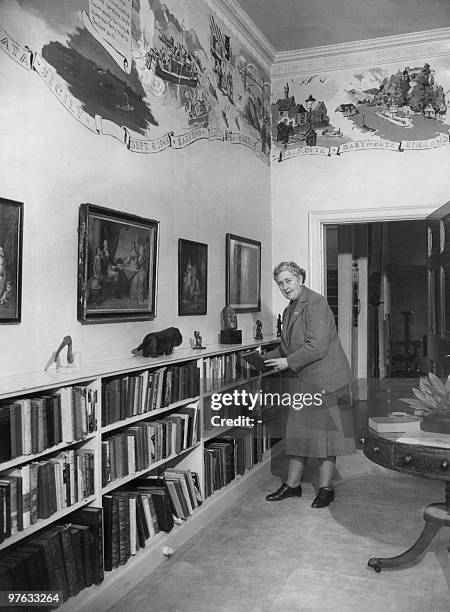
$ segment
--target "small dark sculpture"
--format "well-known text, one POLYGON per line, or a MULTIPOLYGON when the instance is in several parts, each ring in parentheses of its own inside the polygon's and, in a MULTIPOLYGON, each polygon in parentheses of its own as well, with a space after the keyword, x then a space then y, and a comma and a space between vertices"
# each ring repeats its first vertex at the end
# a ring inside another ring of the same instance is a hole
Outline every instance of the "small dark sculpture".
POLYGON ((237 329, 237 318, 235 310, 230 306, 225 306, 222 310, 222 330, 233 330, 237 329))
POLYGON ((277 323, 277 334, 276 332, 277 337, 281 337, 282 331, 282 321, 281 316, 282 315, 278 314, 277 323))
POLYGON ((132 350, 132 354, 136 354, 141 350, 144 357, 154 357, 165 354, 168 355, 172 353, 173 347, 179 346, 183 340, 182 336, 178 328, 170 327, 160 331, 147 334, 144 338, 142 343, 136 348, 132 350))
POLYGON ((257 320, 256 323, 256 331, 255 340, 263 340, 262 323, 260 320, 257 320))
POLYGON ((194 331, 194 335, 195 343, 193 347, 193 349, 206 349, 206 347, 202 345, 202 337, 200 333, 200 331, 194 331))

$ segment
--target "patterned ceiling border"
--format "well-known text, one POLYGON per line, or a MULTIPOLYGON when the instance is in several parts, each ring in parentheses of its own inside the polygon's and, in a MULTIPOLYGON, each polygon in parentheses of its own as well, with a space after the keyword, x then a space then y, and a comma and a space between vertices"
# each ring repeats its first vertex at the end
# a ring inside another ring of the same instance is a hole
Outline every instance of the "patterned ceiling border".
POLYGON ((276 55, 276 50, 270 42, 241 7, 236 0, 203 0, 211 9, 215 11, 229 29, 252 54, 255 59, 259 61, 262 67, 270 73, 274 59, 276 55))
POLYGON ((409 62, 417 58, 430 58, 450 54, 450 28, 439 29, 373 39, 356 42, 283 52, 278 52, 272 64, 271 74, 272 78, 284 77, 288 76, 295 77, 316 72, 325 72, 357 68, 401 61, 409 62))

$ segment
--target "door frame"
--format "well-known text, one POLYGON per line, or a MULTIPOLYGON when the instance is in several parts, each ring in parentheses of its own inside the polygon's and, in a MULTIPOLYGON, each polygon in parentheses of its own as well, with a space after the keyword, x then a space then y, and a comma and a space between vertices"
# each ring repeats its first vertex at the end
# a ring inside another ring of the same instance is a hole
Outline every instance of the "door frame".
POLYGON ((434 205, 402 206, 395 206, 375 208, 367 208, 310 211, 308 215, 308 244, 310 288, 323 295, 325 291, 326 261, 324 250, 325 244, 325 226, 331 224, 343 224, 419 220, 424 220, 442 204, 434 205))

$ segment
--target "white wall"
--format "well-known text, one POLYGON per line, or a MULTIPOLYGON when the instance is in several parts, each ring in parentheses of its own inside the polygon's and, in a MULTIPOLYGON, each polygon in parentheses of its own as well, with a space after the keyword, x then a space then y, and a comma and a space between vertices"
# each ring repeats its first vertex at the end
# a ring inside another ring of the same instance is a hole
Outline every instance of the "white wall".
MULTIPOLYGON (((436 149, 398 153, 394 152, 370 151, 354 152, 332 157, 310 156, 294 158, 272 165, 273 246, 273 262, 292 259, 307 268, 311 265, 308 259, 309 238, 308 233, 308 211, 333 211, 345 209, 354 209, 357 222, 357 210, 362 209, 427 205, 439 207, 450 198, 450 145, 436 149)), ((274 290, 274 311, 284 308, 284 299, 274 290)))
MULTIPOLYGON (((0 112, 0 196, 24 202, 22 322, 17 325, 0 325, 0 375, 41 370, 65 334, 72 335, 74 350, 81 351, 84 363, 129 354, 145 334, 172 325, 178 326, 184 337, 183 346, 188 346, 194 329, 200 329, 205 344, 217 342, 220 325, 220 311, 225 303, 225 233, 230 232, 262 241, 262 271, 271 268, 270 169, 246 148, 226 143, 200 141, 182 150, 169 150, 152 156, 131 153, 115 140, 91 133, 74 120, 39 79, 10 60, 4 53, 0 52, 1 107, 0 112), (156 320, 149 322, 82 325, 77 321, 77 233, 79 204, 88 202, 160 220, 160 257, 156 320), (177 253, 179 237, 207 243, 209 247, 208 274, 208 314, 204 316, 177 317, 177 253)), ((265 334, 273 333, 271 278, 262 273, 262 312, 238 315, 238 323, 245 337, 254 337, 254 320, 261 318, 265 334)))

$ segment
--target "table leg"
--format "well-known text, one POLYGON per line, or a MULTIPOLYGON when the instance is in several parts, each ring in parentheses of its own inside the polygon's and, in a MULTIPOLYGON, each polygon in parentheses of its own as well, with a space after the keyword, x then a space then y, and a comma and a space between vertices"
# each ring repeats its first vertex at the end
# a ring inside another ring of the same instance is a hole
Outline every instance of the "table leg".
POLYGON ((425 525, 418 539, 408 550, 401 554, 390 558, 371 558, 368 562, 369 567, 372 567, 376 572, 380 572, 384 568, 390 569, 402 566, 416 561, 420 556, 428 547, 441 527, 450 525, 450 507, 445 504, 431 504, 425 508, 424 515, 425 525))

